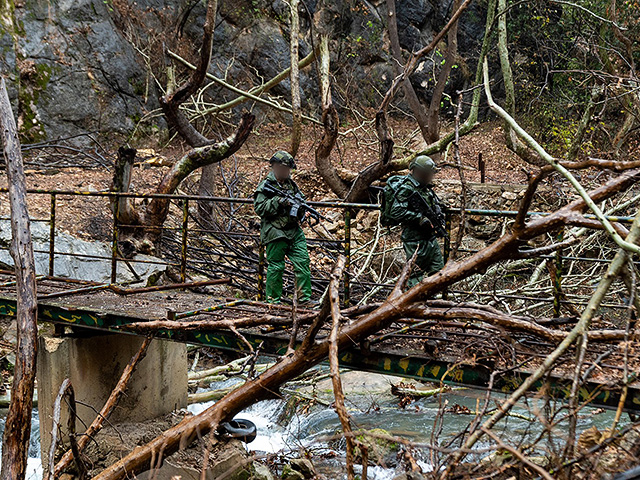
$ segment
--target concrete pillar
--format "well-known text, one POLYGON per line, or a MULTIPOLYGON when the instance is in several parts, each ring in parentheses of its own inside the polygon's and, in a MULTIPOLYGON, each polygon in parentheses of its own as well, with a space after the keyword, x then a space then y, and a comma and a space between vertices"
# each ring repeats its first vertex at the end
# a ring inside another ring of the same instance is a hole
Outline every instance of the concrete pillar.
MULTIPOLYGON (((69 378, 74 388, 76 400, 86 405, 77 405, 77 432, 82 433, 100 411, 129 361, 139 349, 143 339, 137 336, 121 334, 110 334, 84 338, 64 337, 40 337, 39 342, 37 379, 42 457, 43 465, 47 465, 50 445, 53 416, 53 406, 61 384, 65 378, 69 378)), ((139 363, 130 380, 125 392, 109 420, 112 423, 145 421, 187 406, 188 370, 186 344, 154 339, 150 345, 144 359, 139 363)), ((67 409, 63 406, 61 424, 66 432, 67 409)))

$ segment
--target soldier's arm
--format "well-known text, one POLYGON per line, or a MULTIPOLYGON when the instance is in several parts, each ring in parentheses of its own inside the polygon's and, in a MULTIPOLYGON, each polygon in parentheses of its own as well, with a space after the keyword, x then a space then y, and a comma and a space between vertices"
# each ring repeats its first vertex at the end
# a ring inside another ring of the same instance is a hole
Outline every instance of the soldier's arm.
POLYGON ((254 208, 256 213, 261 217, 272 217, 276 216, 280 213, 282 206, 281 207, 280 197, 276 196, 269 198, 261 191, 256 191, 254 198, 254 208))
POLYGON ((413 211, 409 208, 409 198, 413 192, 410 189, 401 187, 398 191, 395 197, 391 208, 389 212, 389 215, 393 221, 405 224, 412 224, 419 225, 422 216, 420 213, 413 211))

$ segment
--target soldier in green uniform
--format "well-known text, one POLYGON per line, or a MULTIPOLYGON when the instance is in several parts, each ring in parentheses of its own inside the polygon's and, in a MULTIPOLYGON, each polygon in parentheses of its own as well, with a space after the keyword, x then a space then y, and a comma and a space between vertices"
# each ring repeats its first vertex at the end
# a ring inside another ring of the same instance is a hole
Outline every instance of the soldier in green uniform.
POLYGON ((420 155, 414 159, 410 166, 410 175, 391 177, 387 183, 393 185, 394 195, 389 210, 390 222, 403 225, 402 238, 405 254, 409 260, 418 249, 415 265, 419 268, 414 268, 407 283, 407 287, 412 287, 423 279, 425 273, 431 275, 442 269, 444 265, 443 256, 440 249, 437 238, 444 235, 444 228, 440 202, 433 189, 432 183, 436 168, 434 161, 426 155, 420 155), (425 213, 426 207, 431 211, 431 216, 425 213), (433 218, 435 213, 439 213, 439 218, 433 218))
POLYGON ((254 194, 254 207, 256 212, 261 218, 261 228, 260 237, 262 242, 265 246, 268 265, 266 283, 266 300, 271 303, 279 303, 282 297, 283 281, 283 274, 285 266, 285 257, 289 258, 294 267, 299 305, 312 306, 311 297, 312 293, 310 277, 310 262, 306 239, 298 219, 289 215, 291 202, 284 197, 264 192, 264 188, 267 183, 279 190, 290 193, 294 195, 300 191, 297 185, 290 177, 290 170, 296 168, 294 158, 288 153, 284 151, 278 151, 270 159, 272 170, 267 177, 257 188, 254 194))

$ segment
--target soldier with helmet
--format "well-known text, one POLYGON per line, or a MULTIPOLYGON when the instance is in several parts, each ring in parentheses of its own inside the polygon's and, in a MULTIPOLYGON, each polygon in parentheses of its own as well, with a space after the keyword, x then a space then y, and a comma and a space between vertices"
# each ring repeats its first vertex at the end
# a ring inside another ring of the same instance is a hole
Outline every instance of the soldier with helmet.
POLYGON ((388 205, 383 212, 387 217, 386 224, 400 224, 403 228, 401 237, 407 259, 411 258, 417 250, 416 262, 408 281, 406 286, 411 287, 422 280, 425 274, 430 275, 435 273, 442 269, 445 263, 437 239, 445 235, 444 222, 440 201, 433 189, 433 178, 436 171, 436 164, 429 156, 421 155, 415 158, 410 165, 410 175, 390 177, 387 183, 387 189, 392 192, 389 196, 388 205))
POLYGON ((310 260, 305 236, 300 225, 300 219, 290 214, 291 202, 286 196, 302 195, 297 185, 290 177, 291 170, 296 168, 295 160, 288 152, 278 151, 270 159, 272 169, 265 180, 258 186, 254 194, 254 209, 261 219, 261 228, 260 237, 266 251, 266 257, 268 264, 266 282, 266 300, 271 303, 280 303, 283 289, 283 275, 285 267, 285 257, 289 258, 294 267, 299 304, 305 306, 312 306, 316 305, 311 300, 310 260), (280 191, 282 195, 270 193, 280 191))

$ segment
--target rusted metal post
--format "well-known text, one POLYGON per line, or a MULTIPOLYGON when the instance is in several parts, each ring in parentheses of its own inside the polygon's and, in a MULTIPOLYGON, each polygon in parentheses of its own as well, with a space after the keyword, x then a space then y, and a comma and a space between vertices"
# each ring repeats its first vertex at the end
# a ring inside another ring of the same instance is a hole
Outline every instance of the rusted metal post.
POLYGON ((56 217, 56 194, 52 193, 50 197, 51 201, 50 214, 50 228, 49 251, 49 276, 54 276, 55 250, 55 239, 56 217))
MULTIPOLYGON (((555 257, 555 276, 553 284, 553 293, 554 297, 553 304, 554 317, 559 318, 561 314, 562 290, 562 278, 563 262, 562 249, 557 249, 555 257)), ((559 243, 564 240, 564 228, 562 228, 557 235, 556 241, 559 243)))
POLYGON ((187 251, 188 233, 189 204, 189 199, 183 199, 183 215, 181 231, 182 235, 181 246, 181 261, 180 268, 181 268, 180 275, 181 281, 183 284, 186 280, 187 251))
POLYGON ((265 300, 265 248, 263 243, 259 241, 259 253, 258 276, 258 300, 262 301, 265 300))
MULTIPOLYGON (((443 240, 443 256, 445 265, 448 262, 450 254, 451 246, 451 234, 452 214, 449 209, 445 209, 445 228, 446 234, 443 240)), ((447 300, 448 296, 448 288, 445 288, 442 292, 442 298, 447 300)))
POLYGON ((119 195, 115 195, 113 224, 112 241, 111 275, 111 283, 116 283, 117 278, 118 244, 118 229, 120 197, 119 195))
POLYGON ((443 250, 444 263, 446 263, 449 259, 451 246, 451 242, 450 238, 451 234, 451 223, 452 215, 450 210, 446 208, 445 212, 445 228, 446 234, 443 240, 443 250))
POLYGON ((351 219, 352 211, 349 209, 345 209, 344 214, 344 254, 346 259, 343 273, 344 293, 344 306, 348 308, 350 301, 350 272, 351 250, 351 219))

